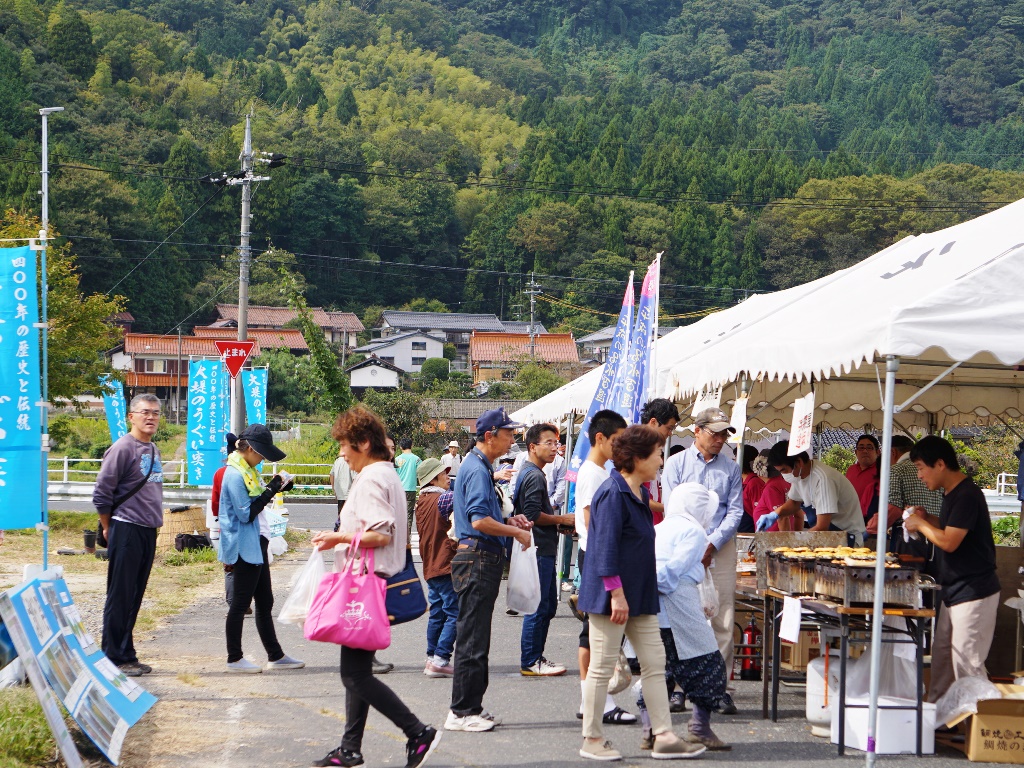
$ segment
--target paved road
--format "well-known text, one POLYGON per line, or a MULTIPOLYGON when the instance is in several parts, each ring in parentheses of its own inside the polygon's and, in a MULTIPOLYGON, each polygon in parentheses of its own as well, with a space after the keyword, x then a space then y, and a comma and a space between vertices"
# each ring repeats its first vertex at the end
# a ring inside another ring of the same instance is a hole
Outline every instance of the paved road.
MULTIPOLYGON (((224 674, 223 603, 216 584, 209 595, 157 632, 154 640, 138 643, 140 658, 154 666, 154 673, 141 681, 161 698, 155 709, 129 732, 122 764, 128 768, 214 768, 243 765, 304 767, 337 745, 344 725, 344 694, 338 677, 337 648, 306 641, 297 627, 276 625, 285 651, 308 662, 305 670, 248 676, 224 674)), ((580 695, 578 674, 573 670, 579 625, 562 603, 552 624, 546 655, 571 668, 564 678, 522 678, 518 671, 520 619, 506 616, 500 608, 494 617, 489 688, 484 706, 502 717, 505 724, 487 734, 446 733, 430 766, 533 766, 539 768, 588 764, 577 756, 581 726, 575 715, 580 695)), ((760 683, 737 682, 736 700, 742 712, 734 717, 715 716, 713 724, 720 736, 735 745, 731 753, 706 754, 703 764, 747 768, 815 768, 824 761, 837 759, 834 747, 810 735, 803 716, 803 688, 784 688, 779 702, 783 719, 776 724, 760 720, 760 683)), ((394 628, 391 647, 379 655, 398 666, 384 679, 423 721, 440 725, 446 715, 451 693, 450 681, 423 677, 425 619, 394 628)), ((403 766, 404 736, 375 711, 370 716, 363 746, 367 766, 403 766)), ((652 765, 639 749, 640 730, 635 726, 608 726, 605 733, 627 757, 621 765, 652 765)), ((290 573, 308 558, 308 551, 291 553, 274 562, 273 577, 279 604, 286 592, 290 573)), ((245 622, 244 646, 250 659, 264 661, 253 622, 245 622)), ((963 767, 963 757, 954 752, 928 759, 930 768, 963 767)), ((879 765, 920 765, 914 757, 884 757, 879 765)), ((854 753, 846 758, 845 765, 863 765, 864 754, 854 753)), ((689 714, 673 716, 677 732, 683 732, 689 714)), ((617 697, 621 705, 636 711, 628 692, 617 697)))

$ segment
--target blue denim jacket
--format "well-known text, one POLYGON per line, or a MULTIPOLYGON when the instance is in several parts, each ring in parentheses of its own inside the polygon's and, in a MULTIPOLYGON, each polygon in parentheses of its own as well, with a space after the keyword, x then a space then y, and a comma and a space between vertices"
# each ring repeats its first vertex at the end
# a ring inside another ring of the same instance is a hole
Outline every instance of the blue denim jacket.
POLYGON ((221 529, 220 539, 219 560, 226 564, 232 565, 240 558, 249 564, 258 565, 264 563, 260 543, 260 531, 258 514, 250 517, 250 504, 252 500, 247 491, 243 477, 235 468, 228 466, 222 480, 219 511, 219 518, 221 529))

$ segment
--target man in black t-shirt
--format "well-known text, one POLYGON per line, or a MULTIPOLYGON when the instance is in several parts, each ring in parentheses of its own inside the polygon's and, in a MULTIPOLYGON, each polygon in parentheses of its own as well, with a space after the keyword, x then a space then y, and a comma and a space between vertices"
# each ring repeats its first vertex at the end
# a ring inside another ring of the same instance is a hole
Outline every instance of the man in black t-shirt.
POLYGON ((558 526, 574 526, 574 516, 555 514, 548 493, 548 481, 542 469, 556 457, 559 443, 557 430, 552 424, 538 424, 528 429, 525 438, 529 455, 519 472, 514 496, 515 512, 524 516, 534 524, 533 531, 540 581, 541 600, 536 612, 524 617, 521 640, 521 674, 525 676, 559 676, 565 673, 566 667, 548 661, 543 655, 550 623, 557 610, 558 590, 555 564, 558 542, 558 526))
POLYGON ((914 507, 914 513, 903 524, 908 531, 919 533, 935 545, 940 554, 940 577, 942 605, 933 641, 930 699, 936 702, 958 678, 970 676, 987 677, 985 662, 992 643, 1000 594, 1000 586, 996 572, 995 547, 987 504, 980 488, 961 471, 954 449, 946 440, 928 435, 911 448, 910 459, 917 468, 918 476, 929 490, 943 489, 944 495, 938 525, 929 521, 923 507, 914 507))

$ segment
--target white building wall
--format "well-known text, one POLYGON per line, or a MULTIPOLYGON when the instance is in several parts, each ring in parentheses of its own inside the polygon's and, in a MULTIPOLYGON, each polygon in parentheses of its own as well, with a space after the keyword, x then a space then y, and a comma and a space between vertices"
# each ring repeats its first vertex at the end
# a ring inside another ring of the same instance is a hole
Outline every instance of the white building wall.
POLYGON ((350 386, 366 388, 372 387, 377 388, 399 388, 399 373, 377 365, 373 366, 366 366, 350 372, 350 386))

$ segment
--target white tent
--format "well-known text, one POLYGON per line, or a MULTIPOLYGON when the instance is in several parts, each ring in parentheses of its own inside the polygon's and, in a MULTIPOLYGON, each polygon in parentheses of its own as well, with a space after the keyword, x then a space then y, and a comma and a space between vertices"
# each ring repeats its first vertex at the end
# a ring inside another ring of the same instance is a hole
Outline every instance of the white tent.
MULTIPOLYGON (((799 391, 814 386, 816 403, 830 405, 815 418, 827 418, 833 411, 882 416, 883 426, 880 509, 887 509, 890 447, 895 419, 904 428, 908 420, 935 429, 937 419, 948 417, 971 422, 1003 417, 1019 418, 1024 408, 1020 390, 1024 352, 1024 234, 1020 234, 1024 200, 994 212, 945 230, 908 238, 850 268, 795 289, 781 292, 765 311, 691 347, 672 366, 659 393, 678 399, 741 381, 754 381, 754 399, 763 403, 756 420, 763 424, 787 423, 787 409, 799 391), (881 367, 885 370, 884 392, 881 383, 881 367)), ((881 632, 873 632, 868 745, 873 745, 876 732, 881 632)), ((879 537, 874 614, 881 614, 885 539, 879 537)), ((866 763, 871 767, 876 754, 869 750, 866 763)))

